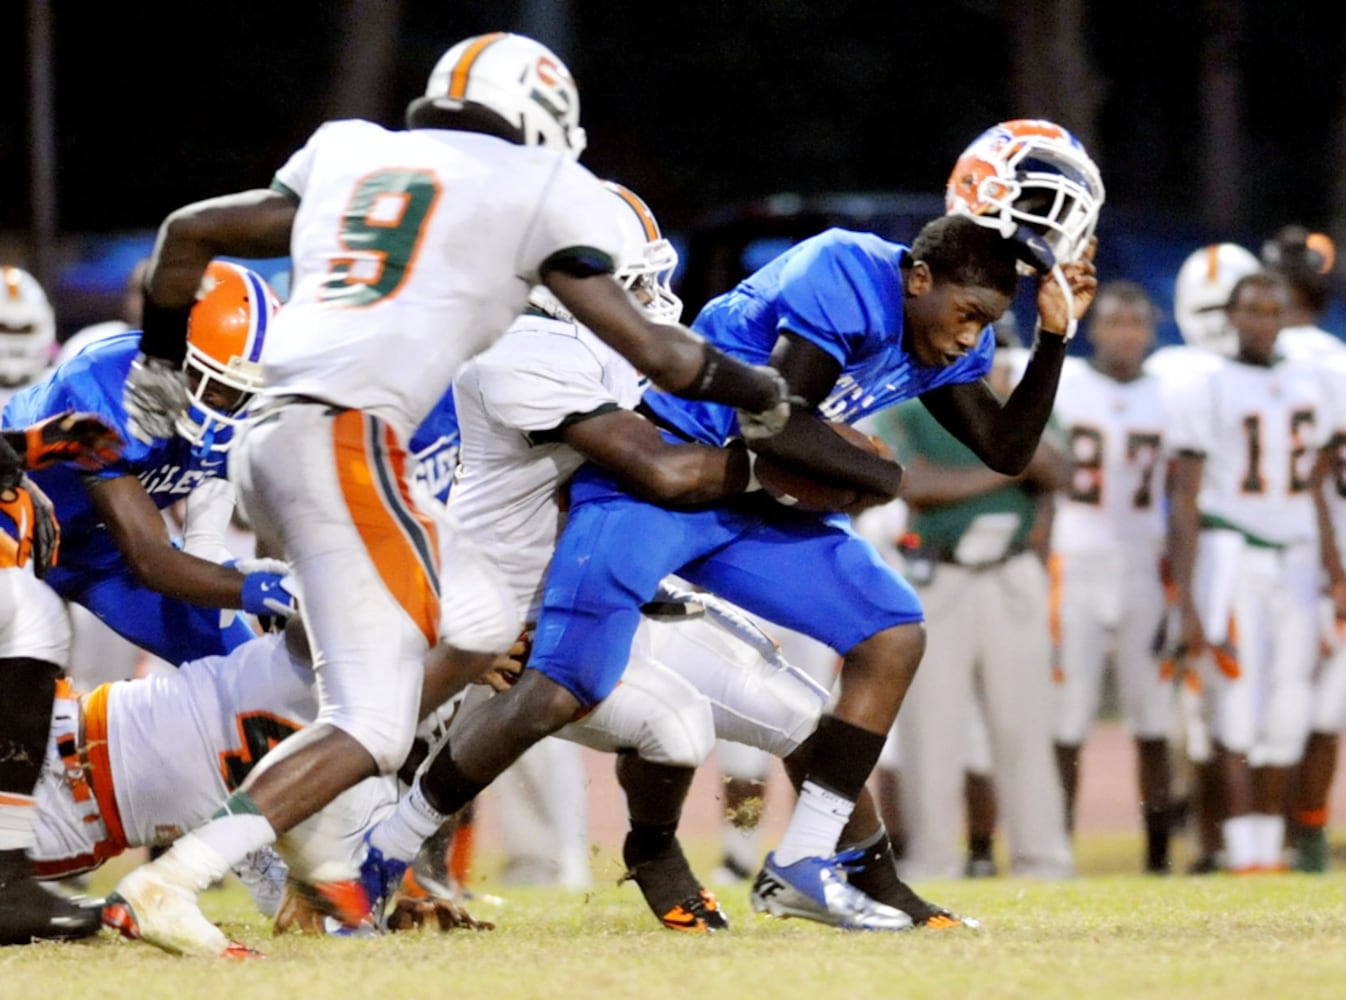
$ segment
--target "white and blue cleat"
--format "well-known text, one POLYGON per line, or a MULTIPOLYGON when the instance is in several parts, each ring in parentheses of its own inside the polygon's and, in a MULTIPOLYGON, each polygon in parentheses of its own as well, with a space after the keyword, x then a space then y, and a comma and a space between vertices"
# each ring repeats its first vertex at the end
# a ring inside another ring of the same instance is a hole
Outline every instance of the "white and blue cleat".
POLYGON ((788 865, 778 865, 773 854, 769 854, 752 887, 751 902, 754 911, 778 917, 797 917, 848 930, 886 931, 893 932, 910 930, 915 926, 911 916, 900 910, 877 901, 846 882, 846 864, 859 859, 862 852, 848 851, 829 857, 806 857, 788 865))

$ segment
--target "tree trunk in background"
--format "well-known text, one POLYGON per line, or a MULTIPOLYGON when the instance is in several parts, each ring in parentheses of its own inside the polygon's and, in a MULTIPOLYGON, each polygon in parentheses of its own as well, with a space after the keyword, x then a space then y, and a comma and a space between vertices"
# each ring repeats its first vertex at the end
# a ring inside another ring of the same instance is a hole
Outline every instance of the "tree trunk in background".
POLYGON ((1197 181, 1202 203, 1197 207, 1201 222, 1220 239, 1229 239, 1246 224, 1241 166, 1244 146, 1241 110, 1241 78, 1239 52, 1243 29, 1243 0, 1204 0, 1202 5, 1203 27, 1200 54, 1200 77, 1198 86, 1199 174, 1197 181))
POLYGON ((1011 97, 1015 116, 1045 118, 1066 127, 1094 154, 1098 149, 1095 126, 1105 87, 1089 63, 1086 30, 1086 1, 1082 0, 1038 0, 1030 3, 1010 3, 1008 15, 1014 44, 1011 73, 1011 97))
POLYGON ((54 89, 52 49, 52 19, 54 14, 50 0, 30 0, 28 7, 29 146, 30 182, 31 260, 26 262, 29 270, 50 296, 53 292, 57 276, 57 256, 58 204, 54 110, 54 89))
MULTIPOLYGON (((387 105, 395 95, 388 94, 388 82, 397 51, 397 40, 404 0, 344 0, 343 23, 337 59, 327 100, 326 119, 359 118, 381 121, 391 109, 387 105)), ((399 107, 409 95, 396 95, 399 107)))

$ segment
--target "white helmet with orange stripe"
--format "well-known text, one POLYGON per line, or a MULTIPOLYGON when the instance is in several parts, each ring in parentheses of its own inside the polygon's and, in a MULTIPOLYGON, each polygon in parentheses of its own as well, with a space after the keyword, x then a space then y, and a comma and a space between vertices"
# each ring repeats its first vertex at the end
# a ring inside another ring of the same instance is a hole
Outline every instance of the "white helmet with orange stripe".
POLYGON ((571 73, 561 59, 545 46, 528 37, 512 33, 498 32, 462 40, 443 54, 432 71, 422 102, 444 111, 461 112, 475 105, 494 113, 519 132, 522 144, 550 147, 578 159, 586 144, 585 132, 579 125, 579 94, 571 73))
MULTIPOLYGON (((619 283, 635 297, 641 307, 656 323, 677 323, 682 313, 682 300, 672 291, 671 280, 679 260, 676 249, 663 236, 656 218, 643 200, 631 190, 615 182, 603 181, 604 187, 614 196, 618 223, 622 239, 614 274, 619 283)), ((536 286, 529 295, 531 306, 555 318, 569 320, 570 315, 546 286, 536 286)))
POLYGON ((1047 120, 1019 119, 997 124, 979 135, 960 155, 946 185, 946 212, 966 215, 1022 245, 1025 258, 1042 272, 1082 258, 1095 229, 1105 193, 1098 169, 1081 144, 1069 131, 1047 120))
POLYGON ((12 387, 25 384, 44 370, 51 362, 56 333, 54 312, 42 287, 31 274, 15 266, 2 266, 0 270, 0 385, 12 387))
POLYGON ((620 201, 618 216, 623 238, 623 243, 614 277, 637 298, 643 308, 657 323, 677 323, 681 317, 682 303, 671 287, 672 277, 678 263, 678 255, 671 243, 663 237, 658 222, 644 201, 627 187, 605 180, 604 185, 620 201))
POLYGON ((191 399, 187 411, 177 419, 176 431, 202 451, 227 451, 232 442, 232 429, 242 422, 245 409, 264 381, 260 360, 270 323, 280 304, 276 294, 261 276, 246 267, 222 261, 212 261, 206 270, 188 319, 187 354, 184 362, 191 399))
POLYGON ((1238 280, 1259 270, 1261 266, 1258 260, 1250 251, 1234 243, 1219 243, 1203 247, 1191 253, 1178 270, 1174 291, 1174 319, 1186 344, 1232 355, 1235 347, 1235 336, 1228 324, 1225 310, 1231 293, 1238 280))

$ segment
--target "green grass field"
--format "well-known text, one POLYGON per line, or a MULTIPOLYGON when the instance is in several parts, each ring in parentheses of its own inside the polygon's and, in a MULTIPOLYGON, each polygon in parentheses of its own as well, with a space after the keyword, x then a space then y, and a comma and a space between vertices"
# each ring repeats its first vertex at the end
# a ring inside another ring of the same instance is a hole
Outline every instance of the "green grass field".
MULTIPOLYGON (((648 914, 634 885, 616 886, 617 860, 600 853, 593 859, 597 886, 589 892, 478 887, 505 897, 501 906, 469 905, 473 915, 498 922, 493 932, 411 933, 364 940, 275 938, 236 886, 205 894, 203 906, 228 932, 265 951, 265 960, 237 963, 175 958, 104 934, 93 942, 8 948, 0 952, 0 996, 10 1000, 59 996, 241 1000, 380 997, 645 997, 697 995, 715 998, 1018 997, 1173 997, 1264 998, 1339 997, 1346 993, 1346 870, 1326 876, 1174 877, 1165 879, 1122 874, 1139 854, 1134 837, 1088 837, 1080 843, 1080 868, 1089 873, 1064 884, 1003 879, 918 885, 929 898, 983 920, 984 930, 917 931, 898 935, 845 934, 799 921, 776 921, 751 914, 745 886, 720 891, 734 929, 710 938, 665 932, 648 914)), ((105 891, 118 873, 100 872, 92 888, 105 891)))

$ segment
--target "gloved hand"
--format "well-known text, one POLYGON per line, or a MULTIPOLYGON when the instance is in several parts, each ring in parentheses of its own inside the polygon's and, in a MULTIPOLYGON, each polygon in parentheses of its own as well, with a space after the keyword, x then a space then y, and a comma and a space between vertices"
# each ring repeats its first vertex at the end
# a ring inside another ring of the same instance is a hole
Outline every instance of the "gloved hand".
POLYGON ((299 606, 299 587, 286 562, 272 559, 245 559, 234 562, 232 567, 245 574, 242 596, 242 611, 258 616, 263 628, 269 631, 282 625, 285 620, 297 613, 299 606))
POLYGON ((778 401, 768 409, 756 413, 738 409, 738 418, 741 437, 749 441, 758 440, 774 436, 783 430, 795 405, 804 406, 806 402, 798 397, 790 395, 788 385, 778 372, 767 366, 752 366, 759 372, 771 378, 778 384, 779 392, 778 401))
POLYGON ((163 359, 138 353, 129 371, 123 392, 123 403, 128 419, 128 427, 135 438, 147 443, 156 439, 165 439, 174 436, 176 418, 187 410, 189 397, 184 374, 180 367, 163 359))
POLYGON ((16 549, 13 563, 21 568, 32 559, 35 576, 43 578, 55 563, 59 544, 59 526, 51 502, 35 483, 24 475, 18 485, 0 490, 0 511, 14 524, 16 531, 16 549))
POLYGON ((115 461, 120 457, 124 444, 116 430, 94 414, 70 411, 50 417, 31 425, 24 430, 23 458, 28 469, 38 469, 61 462, 72 462, 86 469, 96 469, 115 461))

